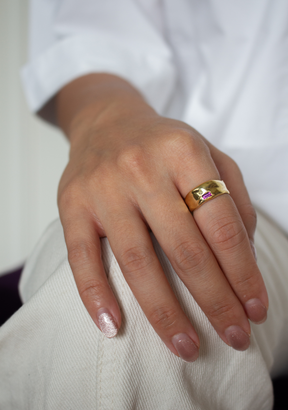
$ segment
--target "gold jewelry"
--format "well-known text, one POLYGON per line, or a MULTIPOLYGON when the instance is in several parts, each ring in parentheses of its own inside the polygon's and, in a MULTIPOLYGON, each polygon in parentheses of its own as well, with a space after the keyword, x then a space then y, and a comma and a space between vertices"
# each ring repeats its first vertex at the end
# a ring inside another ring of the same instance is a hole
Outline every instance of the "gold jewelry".
POLYGON ((185 198, 185 202, 191 212, 192 212, 206 202, 211 200, 218 196, 225 194, 230 194, 225 184, 222 180, 211 180, 201 184, 192 190, 187 194, 185 198))

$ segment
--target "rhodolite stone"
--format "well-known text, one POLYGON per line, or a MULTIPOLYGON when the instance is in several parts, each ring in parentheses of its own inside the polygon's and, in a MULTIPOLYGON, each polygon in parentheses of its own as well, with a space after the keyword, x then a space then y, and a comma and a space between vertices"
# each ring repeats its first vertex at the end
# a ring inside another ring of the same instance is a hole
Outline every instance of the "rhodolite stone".
POLYGON ((204 200, 212 196, 211 192, 208 192, 203 195, 202 196, 202 197, 204 200))

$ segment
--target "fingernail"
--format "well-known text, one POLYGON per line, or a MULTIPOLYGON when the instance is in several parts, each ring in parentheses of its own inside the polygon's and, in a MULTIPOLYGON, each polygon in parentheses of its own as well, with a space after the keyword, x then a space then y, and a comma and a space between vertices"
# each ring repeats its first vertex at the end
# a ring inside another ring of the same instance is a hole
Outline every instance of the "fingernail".
POLYGON ((196 360, 198 358, 199 354, 199 350, 195 343, 192 340, 187 334, 181 333, 173 336, 172 341, 173 344, 177 351, 179 355, 184 361, 188 362, 192 362, 196 360))
POLYGON ((238 326, 234 325, 232 325, 226 329, 225 333, 226 339, 227 337, 228 344, 236 350, 242 351, 246 350, 249 347, 250 343, 250 339, 249 335, 238 326))
POLYGON ((250 239, 250 244, 252 251, 253 254, 256 261, 257 263, 257 253, 256 248, 253 241, 250 239))
POLYGON ((99 326, 101 331, 102 331, 107 338, 110 338, 115 337, 118 331, 118 328, 115 320, 111 314, 107 309, 101 308, 97 313, 99 326))
POLYGON ((250 320, 257 324, 264 323, 267 317, 267 310, 266 308, 260 300, 256 298, 248 300, 245 304, 245 309, 248 316, 250 320))

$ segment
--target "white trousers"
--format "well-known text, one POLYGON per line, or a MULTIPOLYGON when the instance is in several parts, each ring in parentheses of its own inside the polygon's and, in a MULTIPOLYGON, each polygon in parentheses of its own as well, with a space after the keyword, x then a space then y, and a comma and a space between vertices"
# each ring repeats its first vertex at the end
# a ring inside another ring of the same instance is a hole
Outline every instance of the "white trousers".
POLYGON ((107 339, 98 329, 87 312, 79 296, 68 261, 62 228, 59 219, 52 223, 46 231, 27 263, 21 280, 20 291, 25 304, 0 329, 0 408, 4 410, 85 410, 130 410, 134 409, 157 410, 271 410, 273 403, 273 396, 270 375, 278 375, 288 369, 288 243, 285 236, 269 221, 259 213, 256 240, 259 265, 268 289, 270 304, 268 318, 265 324, 252 326, 251 346, 244 352, 235 351, 222 342, 203 313, 176 274, 154 237, 151 235, 157 254, 169 280, 184 310, 200 335, 201 345, 199 359, 193 363, 186 363, 169 351, 149 324, 124 279, 107 240, 102 240, 103 260, 108 277, 122 311, 123 323, 118 335, 112 339, 107 339))

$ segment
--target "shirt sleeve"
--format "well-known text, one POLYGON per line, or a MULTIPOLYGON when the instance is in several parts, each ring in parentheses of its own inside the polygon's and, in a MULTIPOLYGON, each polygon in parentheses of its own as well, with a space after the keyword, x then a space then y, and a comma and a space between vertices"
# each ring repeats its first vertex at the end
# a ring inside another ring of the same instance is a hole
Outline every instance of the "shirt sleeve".
POLYGON ((66 84, 78 77, 95 72, 108 73, 120 76, 131 83, 158 112, 163 112, 168 103, 176 81, 176 72, 173 61, 173 54, 165 39, 161 25, 155 18, 152 20, 149 16, 159 15, 159 0, 149 0, 149 14, 141 5, 141 0, 30 0, 29 62, 23 67, 21 74, 25 92, 30 109, 36 113, 42 106, 66 84))

